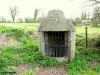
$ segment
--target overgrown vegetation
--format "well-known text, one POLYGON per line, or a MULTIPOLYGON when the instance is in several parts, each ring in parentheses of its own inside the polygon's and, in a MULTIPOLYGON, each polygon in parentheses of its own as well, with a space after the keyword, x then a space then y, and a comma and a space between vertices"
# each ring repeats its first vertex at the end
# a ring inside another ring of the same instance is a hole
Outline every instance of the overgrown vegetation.
MULTIPOLYGON (((99 67, 100 63, 100 57, 99 59, 100 55, 100 51, 97 47, 96 45, 96 48, 90 48, 86 49, 85 46, 85 40, 84 36, 81 36, 77 35, 76 44, 76 56, 73 62, 69 63, 65 63, 66 69, 68 70, 68 74, 71 75, 99 75, 100 73, 100 65, 99 67), (91 67, 93 68, 89 68, 93 65, 89 63, 95 63, 93 62, 97 63, 96 66, 91 67)), ((98 42, 100 41, 95 41, 95 46, 97 43, 99 48, 100 46, 100 44, 98 42)))
MULTIPOLYGON (((47 67, 53 67, 58 65, 58 61, 54 58, 52 58, 42 55, 42 54, 39 50, 37 42, 37 38, 33 37, 35 36, 31 34, 35 33, 31 31, 26 31, 23 29, 11 28, 13 27, 8 28, 3 26, 1 27, 0 28, 0 32, 1 36, 2 34, 7 36, 8 37, 16 40, 20 42, 22 44, 19 46, 12 46, 0 47, 0 71, 8 71, 17 72, 16 67, 18 65, 25 64, 29 64, 33 66, 34 66, 38 65, 36 66, 47 67)), ((76 56, 73 62, 67 63, 69 62, 65 63, 65 66, 68 71, 68 74, 71 75, 99 75, 100 73, 100 57, 99 59, 100 55, 100 49, 99 51, 100 45, 99 37, 90 39, 89 40, 93 42, 93 48, 89 47, 87 50, 85 47, 85 36, 84 36, 82 32, 82 34, 78 33, 76 37, 76 56), (98 63, 91 68, 91 63, 95 63, 93 62, 98 63)), ((30 74, 34 75, 33 72, 29 72, 31 71, 22 73, 23 75, 27 75, 30 74)), ((89 42, 88 42, 89 44, 91 43, 89 42)), ((90 32, 89 33, 90 35, 90 32)))
POLYGON ((35 73, 31 71, 26 71, 23 73, 20 74, 22 75, 35 75, 35 73))
MULTIPOLYGON (((2 70, 4 70, 9 66, 16 66, 22 64, 26 64, 39 65, 43 67, 52 67, 57 65, 58 63, 58 61, 54 58, 47 57, 43 55, 42 54, 39 50, 38 46, 35 40, 34 41, 34 36, 32 37, 29 36, 32 35, 32 31, 30 31, 24 32, 24 30, 15 28, 8 28, 2 27, 2 31, 1 29, 0 33, 6 35, 7 37, 15 39, 21 42, 21 45, 19 46, 15 46, 1 47, 0 50, 0 70, 4 71, 2 70)), ((26 73, 24 74, 26 75, 26 73)))

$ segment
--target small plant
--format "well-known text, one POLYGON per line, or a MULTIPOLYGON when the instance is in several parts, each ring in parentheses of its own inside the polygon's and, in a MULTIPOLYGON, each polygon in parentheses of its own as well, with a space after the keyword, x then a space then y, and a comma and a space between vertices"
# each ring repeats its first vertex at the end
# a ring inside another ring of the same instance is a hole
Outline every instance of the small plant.
POLYGON ((98 73, 92 70, 86 70, 88 71, 83 71, 77 75, 100 75, 98 73))
POLYGON ((3 70, 6 72, 17 72, 17 70, 16 66, 9 66, 3 70))
POLYGON ((100 65, 96 66, 92 69, 95 71, 100 73, 100 65))
POLYGON ((9 53, 4 53, 3 56, 7 59, 9 66, 12 65, 14 66, 17 65, 21 64, 21 59, 16 55, 9 53))
POLYGON ((94 47, 100 47, 100 38, 96 38, 94 42, 94 47))
POLYGON ((44 67, 53 67, 58 65, 58 61, 54 58, 46 57, 46 58, 40 61, 40 65, 44 67))
POLYGON ((24 31, 20 29, 14 28, 7 28, 3 31, 2 32, 2 33, 6 33, 7 36, 10 37, 17 39, 19 39, 19 38, 24 36, 24 31))
POLYGON ((0 56, 0 70, 2 70, 6 67, 8 66, 8 59, 3 56, 0 56))
POLYGON ((23 73, 20 74, 22 75, 35 75, 35 73, 31 71, 26 71, 23 73))
POLYGON ((85 46, 85 38, 82 36, 77 36, 76 39, 76 46, 85 46))
POLYGON ((78 73, 84 70, 88 70, 88 66, 89 66, 87 62, 87 61, 84 60, 84 61, 80 59, 78 57, 72 62, 67 64, 66 67, 69 71, 69 75, 70 74, 78 73))

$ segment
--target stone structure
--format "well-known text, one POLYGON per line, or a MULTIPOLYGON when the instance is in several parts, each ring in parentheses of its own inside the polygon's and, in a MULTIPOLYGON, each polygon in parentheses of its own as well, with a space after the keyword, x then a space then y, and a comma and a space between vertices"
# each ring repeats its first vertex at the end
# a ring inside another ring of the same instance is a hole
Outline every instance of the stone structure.
POLYGON ((65 61, 72 61, 74 59, 75 55, 75 29, 73 25, 70 21, 66 19, 62 11, 60 10, 52 10, 48 12, 48 14, 41 22, 38 30, 39 34, 39 47, 41 51, 43 54, 48 56, 57 58, 60 62, 65 61))

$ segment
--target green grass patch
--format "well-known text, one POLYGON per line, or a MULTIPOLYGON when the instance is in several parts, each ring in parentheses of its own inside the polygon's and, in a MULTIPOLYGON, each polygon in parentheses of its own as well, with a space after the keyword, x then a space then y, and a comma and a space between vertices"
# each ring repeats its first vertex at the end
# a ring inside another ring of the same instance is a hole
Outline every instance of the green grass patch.
POLYGON ((94 67, 93 70, 100 73, 100 65, 98 65, 94 67))
POLYGON ((36 41, 35 42, 34 37, 29 37, 32 35, 32 31, 28 31, 26 32, 25 30, 11 27, 7 28, 3 26, 2 28, 1 26, 2 31, 1 32, 2 35, 6 35, 8 37, 19 41, 21 44, 20 46, 11 46, 1 47, 0 50, 0 70, 3 70, 4 72, 5 68, 7 68, 9 66, 17 66, 22 64, 26 64, 39 65, 43 67, 52 67, 57 65, 58 63, 58 61, 57 60, 53 58, 47 57, 43 55, 42 54, 39 50, 39 48, 36 41))
POLYGON ((83 47, 78 47, 76 51, 76 56, 74 60, 72 62, 68 63, 65 64, 67 71, 68 69, 68 74, 71 75, 82 75, 80 74, 87 75, 99 75, 100 71, 100 66, 96 66, 92 69, 89 68, 89 66, 92 66, 88 63, 93 61, 98 62, 100 61, 100 60, 99 56, 100 58, 100 53, 99 55, 100 51, 99 49, 90 48, 86 49, 83 47))
MULTIPOLYGON (((1 35, 5 35, 10 38, 12 38, 17 40, 22 44, 19 46, 15 46, 1 47, 0 50, 0 71, 8 68, 8 70, 12 70, 14 67, 8 67, 10 66, 14 66, 22 64, 27 64, 38 65, 44 67, 53 67, 58 65, 58 61, 54 58, 52 58, 42 55, 42 54, 39 50, 38 45, 35 39, 33 38, 35 37, 30 37, 34 31, 38 31, 37 30, 38 25, 37 24, 35 25, 34 23, 34 25, 30 23, 31 24, 25 23, 26 24, 22 23, 16 23, 16 24, 14 23, 7 25, 4 23, 6 25, 0 26, 0 33, 1 35), (13 26, 14 25, 16 26, 13 26), (17 27, 18 26, 20 27, 17 27)), ((99 62, 100 60, 100 50, 95 48, 90 48, 86 49, 85 46, 85 37, 84 32, 85 34, 85 28, 80 27, 76 27, 77 36, 76 39, 76 56, 74 60, 72 61, 74 62, 66 63, 65 64, 66 68, 68 71, 69 75, 82 75, 80 74, 87 75, 98 75, 100 72, 100 66, 94 66, 93 69, 90 69, 89 66, 91 65, 88 63, 94 61, 99 62)), ((95 28, 91 27, 87 29, 89 30, 88 31, 89 35, 93 33, 97 33, 98 32, 99 34, 100 30, 99 28, 95 28)), ((31 74, 31 72, 25 72, 25 75, 27 74, 31 74)), ((99 44, 98 40, 96 40, 98 42, 96 43, 97 45, 99 44)))

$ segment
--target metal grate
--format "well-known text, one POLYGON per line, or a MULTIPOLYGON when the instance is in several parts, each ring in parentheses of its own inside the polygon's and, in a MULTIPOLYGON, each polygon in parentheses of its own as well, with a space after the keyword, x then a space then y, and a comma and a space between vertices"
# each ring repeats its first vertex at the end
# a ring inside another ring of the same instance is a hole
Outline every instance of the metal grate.
POLYGON ((67 52, 67 45, 65 45, 65 32, 45 32, 44 36, 45 34, 44 38, 45 36, 45 45, 46 43, 45 48, 45 52, 47 56, 56 57, 62 57, 66 56, 67 52))

